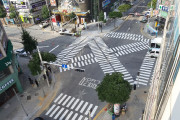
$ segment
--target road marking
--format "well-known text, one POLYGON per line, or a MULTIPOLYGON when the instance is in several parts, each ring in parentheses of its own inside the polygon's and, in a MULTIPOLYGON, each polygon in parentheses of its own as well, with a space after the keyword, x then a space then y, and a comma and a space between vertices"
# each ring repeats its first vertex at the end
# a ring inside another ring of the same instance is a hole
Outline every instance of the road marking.
POLYGON ((73 97, 66 107, 69 108, 69 107, 75 99, 74 97, 73 97))
POLYGON ((74 118, 73 116, 72 120, 75 120, 78 115, 78 113, 75 113, 74 118))
POLYGON ((57 108, 53 111, 49 117, 52 117, 55 113, 60 107, 61 106, 57 106, 57 108))
POLYGON ((71 97, 72 96, 68 96, 68 97, 64 102, 62 105, 64 106, 71 97))
POLYGON ((64 109, 65 108, 61 108, 61 109, 56 115, 54 118, 55 119, 57 119, 60 114, 61 114, 64 109))
POLYGON ((56 103, 60 98, 63 94, 62 92, 54 101, 56 103))
POLYGON ((59 104, 65 99, 67 95, 62 96, 64 97, 57 103, 59 104))
POLYGON ((92 112, 91 113, 91 117, 93 117, 98 107, 99 106, 95 106, 92 112))
POLYGON ((84 102, 85 101, 81 101, 75 110, 78 111, 81 106, 84 102))
POLYGON ((59 68, 60 72, 62 72, 62 68, 60 66, 59 68))
POLYGON ((58 47, 60 46, 58 44, 57 46, 50 50, 49 53, 50 53, 58 47))
POLYGON ((79 101, 79 99, 77 99, 72 106, 71 109, 73 109, 79 101))
POLYGON ((84 113, 83 112, 88 104, 88 102, 86 102, 80 111, 80 113, 84 113))
POLYGON ((81 56, 81 59, 84 60, 83 56, 81 56))
POLYGON ((48 47, 50 46, 38 46, 38 48, 41 48, 48 47))
POLYGON ((87 59, 86 55, 84 55, 85 59, 87 59))
POLYGON ((60 120, 64 120, 63 119, 68 112, 70 110, 67 109, 60 118, 60 120))
POLYGON ((90 104, 86 112, 85 111, 85 115, 87 115, 92 107, 93 105, 94 104, 90 104))
POLYGON ((78 119, 78 120, 82 120, 83 116, 81 114, 79 118, 78 119))
POLYGON ((70 120, 70 118, 73 113, 73 111, 71 111, 68 115, 65 120, 70 120))
POLYGON ((81 67, 80 63, 78 61, 78 67, 81 67))
POLYGON ((83 67, 84 65, 83 61, 82 60, 81 63, 83 67))
POLYGON ((48 115, 56 105, 54 104, 47 112, 45 115, 48 115))

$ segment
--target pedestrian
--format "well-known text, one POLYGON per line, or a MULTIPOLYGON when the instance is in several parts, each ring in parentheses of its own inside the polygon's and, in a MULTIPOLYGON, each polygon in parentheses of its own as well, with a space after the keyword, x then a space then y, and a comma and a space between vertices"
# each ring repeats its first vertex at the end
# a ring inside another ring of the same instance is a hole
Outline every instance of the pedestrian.
POLYGON ((44 73, 43 76, 44 80, 46 80, 46 75, 44 73))
POLYGON ((37 80, 35 78, 35 82, 37 86, 38 88, 39 86, 39 84, 37 80))
POLYGON ((51 67, 49 65, 48 69, 51 73, 51 67))
POLYGON ((34 86, 33 80, 29 77, 28 76, 29 81, 32 86, 34 86))

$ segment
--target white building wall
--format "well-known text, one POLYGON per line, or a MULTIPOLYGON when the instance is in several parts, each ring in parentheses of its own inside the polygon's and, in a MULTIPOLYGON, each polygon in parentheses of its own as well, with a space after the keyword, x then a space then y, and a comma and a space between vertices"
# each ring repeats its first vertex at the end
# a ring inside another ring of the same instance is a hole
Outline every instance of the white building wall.
POLYGON ((168 100, 168 102, 165 109, 163 114, 161 120, 180 120, 180 70, 177 75, 177 77, 174 84, 171 94, 168 100))

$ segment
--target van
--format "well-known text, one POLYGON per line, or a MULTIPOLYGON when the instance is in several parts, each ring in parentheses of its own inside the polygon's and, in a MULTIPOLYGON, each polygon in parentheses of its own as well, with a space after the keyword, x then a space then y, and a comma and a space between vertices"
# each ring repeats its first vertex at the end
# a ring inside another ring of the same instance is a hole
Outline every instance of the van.
POLYGON ((153 48, 150 52, 150 57, 156 57, 156 59, 159 55, 159 53, 160 49, 153 48))

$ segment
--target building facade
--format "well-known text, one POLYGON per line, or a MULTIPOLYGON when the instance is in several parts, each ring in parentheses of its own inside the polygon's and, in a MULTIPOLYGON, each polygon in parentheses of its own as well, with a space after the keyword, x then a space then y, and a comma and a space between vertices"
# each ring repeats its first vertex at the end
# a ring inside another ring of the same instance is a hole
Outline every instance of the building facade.
POLYGON ((179 34, 180 28, 180 1, 178 0, 159 0, 159 5, 163 5, 167 12, 167 14, 163 14, 160 12, 161 15, 167 15, 164 29, 163 38, 163 42, 161 48, 160 55, 157 60, 154 74, 151 87, 150 87, 148 96, 146 104, 145 111, 143 115, 143 120, 179 120, 180 118, 179 112, 180 108, 180 86, 179 88, 180 80, 180 32, 179 34))
POLYGON ((18 70, 19 68, 18 63, 16 59, 16 57, 13 53, 13 48, 12 44, 10 40, 8 40, 6 33, 3 27, 1 21, 0 23, 0 105, 1 105, 13 96, 14 96, 14 92, 13 89, 19 92, 22 92, 23 90, 18 77, 18 70))

